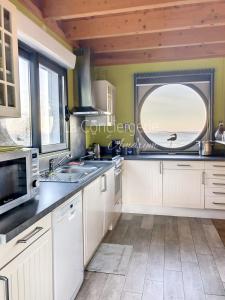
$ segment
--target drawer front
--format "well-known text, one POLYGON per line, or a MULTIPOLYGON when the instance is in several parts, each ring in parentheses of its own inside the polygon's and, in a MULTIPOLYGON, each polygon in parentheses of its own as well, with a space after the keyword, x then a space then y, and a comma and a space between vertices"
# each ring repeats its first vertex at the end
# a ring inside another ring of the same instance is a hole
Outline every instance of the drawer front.
POLYGON ((213 188, 206 187, 205 191, 205 195, 209 197, 213 197, 220 198, 224 199, 224 203, 225 201, 225 187, 221 187, 213 188))
POLYGON ((185 169, 189 170, 193 169, 198 170, 200 169, 201 170, 205 168, 204 162, 198 161, 199 162, 193 161, 164 161, 163 164, 163 168, 166 169, 185 169))
POLYGON ((224 171, 225 173, 225 161, 218 161, 213 162, 205 162, 205 166, 206 170, 213 170, 224 171))
POLYGON ((224 179, 220 178, 222 179, 215 177, 217 178, 206 178, 205 184, 206 182, 206 187, 211 188, 225 188, 225 177, 224 179))
POLYGON ((51 215, 49 214, 35 223, 6 244, 0 245, 0 269, 16 256, 23 251, 37 239, 51 228, 51 215))
POLYGON ((205 174, 207 179, 223 180, 225 181, 225 169, 224 171, 222 170, 214 169, 216 170, 206 170, 205 174))
POLYGON ((206 196, 205 199, 205 208, 208 209, 216 209, 225 210, 225 197, 214 197, 206 196))

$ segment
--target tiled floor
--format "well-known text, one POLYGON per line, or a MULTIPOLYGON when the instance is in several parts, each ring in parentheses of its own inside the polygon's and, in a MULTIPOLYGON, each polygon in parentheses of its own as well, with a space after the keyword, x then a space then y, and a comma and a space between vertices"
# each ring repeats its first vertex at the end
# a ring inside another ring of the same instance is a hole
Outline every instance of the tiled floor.
POLYGON ((208 219, 182 218, 158 216, 123 214, 116 228, 106 236, 104 242, 111 243, 133 245, 134 249, 126 276, 112 275, 100 273, 86 273, 85 280, 77 299, 80 300, 123 300, 176 300, 180 299, 193 300, 225 300, 225 250, 224 245, 214 225, 219 228, 220 233, 224 233, 224 221, 212 221, 208 219))

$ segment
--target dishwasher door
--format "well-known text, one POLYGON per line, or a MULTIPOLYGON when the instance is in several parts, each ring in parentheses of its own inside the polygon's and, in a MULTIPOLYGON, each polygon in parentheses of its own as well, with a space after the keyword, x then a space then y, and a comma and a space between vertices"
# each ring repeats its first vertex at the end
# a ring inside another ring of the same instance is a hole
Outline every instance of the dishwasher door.
POLYGON ((82 284, 84 275, 83 250, 83 230, 82 207, 82 194, 78 193, 68 201, 53 212, 53 250, 54 294, 54 300, 73 300, 78 292, 82 284))

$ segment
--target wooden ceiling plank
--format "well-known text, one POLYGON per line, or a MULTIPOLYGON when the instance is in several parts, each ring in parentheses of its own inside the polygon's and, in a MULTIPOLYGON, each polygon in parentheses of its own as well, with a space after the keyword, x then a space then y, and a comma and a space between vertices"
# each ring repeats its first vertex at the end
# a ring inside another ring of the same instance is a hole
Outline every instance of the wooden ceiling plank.
POLYGON ((184 5, 200 3, 214 2, 217 0, 108 0, 110 1, 102 0, 82 0, 84 1, 76 0, 42 0, 42 6, 43 12, 45 17, 60 20, 82 18, 87 17, 100 16, 112 14, 124 13, 150 9, 170 7, 171 6, 184 5))
POLYGON ((181 47, 162 49, 155 49, 143 51, 137 51, 127 53, 125 52, 119 53, 115 53, 95 54, 95 66, 104 66, 125 64, 144 63, 158 62, 165 61, 171 61, 195 59, 207 58, 220 57, 225 57, 225 43, 221 43, 219 44, 215 44, 196 46, 181 47))
POLYGON ((214 26, 216 27, 202 28, 186 29, 186 30, 166 32, 152 33, 131 36, 117 37, 98 39, 81 41, 80 46, 86 48, 90 48, 96 53, 120 52, 125 51, 141 50, 159 48, 177 47, 191 45, 196 45, 213 43, 222 41, 225 42, 225 26, 214 26))
MULTIPOLYGON (((21 4, 25 7, 30 11, 38 18, 48 27, 55 33, 61 37, 66 43, 70 44, 70 41, 66 39, 64 32, 59 26, 55 20, 47 20, 43 18, 42 12, 39 7, 38 7, 30 0, 19 0, 21 4)), ((72 46, 72 43, 71 44, 72 46)))
POLYGON ((148 33, 197 28, 219 25, 225 25, 225 1, 215 3, 211 3, 199 5, 194 5, 178 7, 172 7, 164 9, 150 10, 126 14, 127 15, 118 15, 92 18, 90 19, 83 19, 63 22, 63 27, 67 37, 71 40, 80 40, 102 38, 106 37, 123 36, 148 33))

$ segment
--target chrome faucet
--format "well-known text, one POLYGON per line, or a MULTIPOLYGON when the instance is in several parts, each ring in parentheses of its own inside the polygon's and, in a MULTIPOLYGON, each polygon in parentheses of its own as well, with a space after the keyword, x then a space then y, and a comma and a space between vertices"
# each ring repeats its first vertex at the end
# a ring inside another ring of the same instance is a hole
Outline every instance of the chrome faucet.
POLYGON ((63 162, 67 159, 70 159, 72 157, 71 154, 68 154, 64 156, 59 160, 57 158, 53 158, 49 160, 49 171, 50 173, 54 172, 54 171, 57 167, 61 166, 63 162), (55 163, 56 160, 56 165, 55 163))

